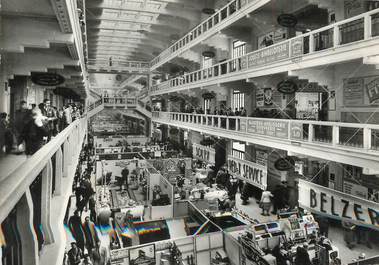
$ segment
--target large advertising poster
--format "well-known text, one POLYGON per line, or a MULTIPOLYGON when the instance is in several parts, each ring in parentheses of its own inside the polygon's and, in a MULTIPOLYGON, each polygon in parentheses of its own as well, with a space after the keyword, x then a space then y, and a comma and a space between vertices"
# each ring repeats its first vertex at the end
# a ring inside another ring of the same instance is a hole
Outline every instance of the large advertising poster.
POLYGON ((367 200, 331 189, 300 179, 299 180, 299 206, 310 211, 328 215, 332 218, 342 219, 345 220, 379 230, 379 204, 375 202, 367 200))
POLYGON ((286 121, 270 121, 262 119, 249 119, 247 122, 247 132, 250 133, 279 138, 283 138, 287 139, 288 137, 288 122, 286 121))
POLYGON ((362 107, 370 105, 379 105, 379 76, 375 75, 376 76, 367 76, 344 79, 343 94, 343 103, 345 107, 353 107, 355 106, 362 107))
POLYGON ((364 79, 360 77, 358 78, 353 78, 345 79, 344 81, 343 88, 343 92, 344 106, 362 106, 364 103, 364 79))
POLYGON ((256 163, 244 160, 239 159, 232 156, 228 156, 228 170, 230 174, 255 186, 263 190, 265 190, 267 186, 267 167, 261 165, 256 163))

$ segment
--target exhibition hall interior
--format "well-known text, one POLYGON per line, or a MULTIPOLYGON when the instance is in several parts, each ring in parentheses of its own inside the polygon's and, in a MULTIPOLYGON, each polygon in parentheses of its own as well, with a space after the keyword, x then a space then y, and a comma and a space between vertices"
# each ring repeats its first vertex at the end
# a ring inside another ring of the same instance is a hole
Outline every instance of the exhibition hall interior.
POLYGON ((379 0, 0 0, 0 265, 379 265, 379 0))

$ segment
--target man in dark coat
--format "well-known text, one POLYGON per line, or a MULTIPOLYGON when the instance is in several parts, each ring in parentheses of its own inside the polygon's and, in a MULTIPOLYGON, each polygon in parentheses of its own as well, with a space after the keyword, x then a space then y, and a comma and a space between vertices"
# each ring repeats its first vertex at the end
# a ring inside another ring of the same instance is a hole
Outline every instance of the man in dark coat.
POLYGON ((81 262, 81 258, 83 257, 83 253, 81 249, 79 248, 75 242, 72 242, 71 244, 72 248, 69 250, 67 254, 68 256, 69 265, 79 265, 81 262))
POLYGON ((128 179, 129 171, 127 167, 125 167, 121 172, 122 177, 122 181, 120 187, 120 189, 122 189, 122 185, 125 184, 126 189, 128 189, 128 179))
POLYGON ((95 251, 99 246, 100 241, 95 227, 95 224, 91 221, 89 216, 87 216, 86 218, 85 216, 85 221, 83 224, 83 228, 85 236, 86 242, 85 246, 91 258, 92 258, 93 251, 95 251))
POLYGON ((76 241, 77 246, 81 249, 82 252, 84 252, 85 239, 83 230, 82 226, 81 217, 80 218, 79 213, 77 210, 73 213, 75 214, 69 218, 68 224, 71 232, 76 241))

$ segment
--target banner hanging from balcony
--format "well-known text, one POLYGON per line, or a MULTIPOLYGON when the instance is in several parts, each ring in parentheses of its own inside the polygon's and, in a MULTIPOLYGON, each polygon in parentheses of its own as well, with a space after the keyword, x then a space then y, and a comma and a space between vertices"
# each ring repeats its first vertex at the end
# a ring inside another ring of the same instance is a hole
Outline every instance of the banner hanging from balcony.
POLYGON ((240 131, 266 136, 269 136, 279 138, 283 138, 287 139, 289 135, 288 134, 288 129, 289 123, 286 121, 282 121, 278 120, 274 121, 268 120, 266 121, 262 119, 248 119, 244 120, 241 120, 240 127, 240 131))
POLYGON ((379 207, 378 203, 357 197, 337 191, 312 183, 299 179, 298 189, 299 187, 299 206, 310 211, 328 215, 333 218, 341 219, 379 230, 379 207))
POLYGON ((207 162, 211 164, 215 164, 215 149, 194 143, 193 144, 193 156, 196 160, 197 159, 207 162))
POLYGON ((298 21, 296 17, 292 14, 282 14, 278 16, 277 20, 278 24, 284 27, 288 27, 291 28, 295 27, 298 21))
POLYGON ((279 61, 284 59, 288 59, 290 57, 289 48, 289 42, 287 41, 282 42, 284 43, 279 43, 257 51, 252 53, 248 54, 248 68, 266 65, 267 64, 279 61))
POLYGON ((265 190, 267 186, 267 167, 261 165, 256 163, 244 160, 239 159, 232 156, 228 156, 228 169, 230 174, 259 188, 265 190))

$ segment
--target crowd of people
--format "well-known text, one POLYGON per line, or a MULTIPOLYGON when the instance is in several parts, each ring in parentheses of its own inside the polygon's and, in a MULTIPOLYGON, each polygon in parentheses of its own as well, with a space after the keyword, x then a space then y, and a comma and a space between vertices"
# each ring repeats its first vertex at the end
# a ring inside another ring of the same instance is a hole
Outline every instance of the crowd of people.
POLYGON ((79 163, 74 179, 73 190, 75 194, 76 203, 76 207, 72 215, 68 219, 67 224, 73 238, 74 239, 71 243, 71 249, 66 252, 64 264, 67 265, 90 265, 94 264, 101 265, 108 264, 108 256, 107 249, 101 246, 101 242, 99 233, 96 227, 96 213, 95 206, 96 202, 95 197, 95 192, 92 186, 90 178, 94 167, 92 158, 94 149, 92 142, 93 138, 89 135, 88 143, 80 154, 79 163), (82 172, 81 168, 85 160, 86 162, 87 168, 82 172))
POLYGON ((13 119, 6 113, 0 113, 0 154, 13 153, 21 154, 25 152, 25 154, 30 155, 34 154, 43 145, 74 121, 82 116, 83 110, 82 105, 70 103, 59 109, 51 104, 50 99, 46 99, 38 105, 34 104, 29 109, 25 100, 20 101, 20 107, 15 113, 13 119))

